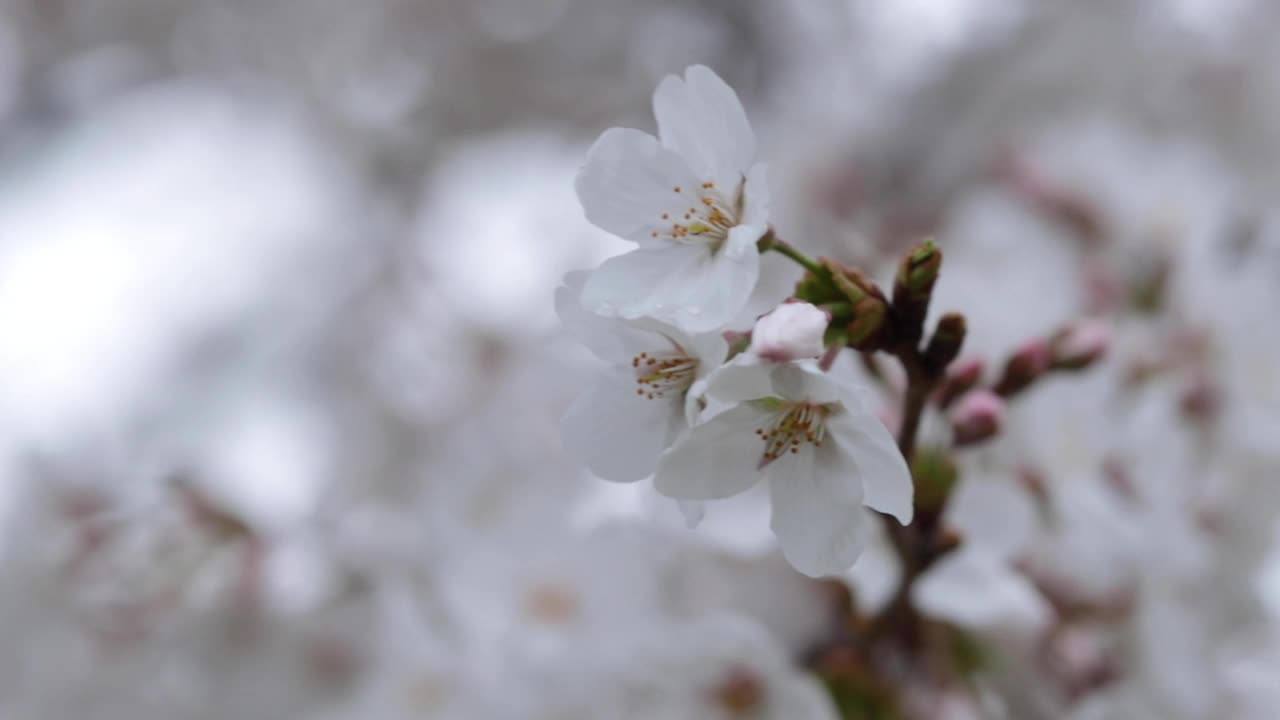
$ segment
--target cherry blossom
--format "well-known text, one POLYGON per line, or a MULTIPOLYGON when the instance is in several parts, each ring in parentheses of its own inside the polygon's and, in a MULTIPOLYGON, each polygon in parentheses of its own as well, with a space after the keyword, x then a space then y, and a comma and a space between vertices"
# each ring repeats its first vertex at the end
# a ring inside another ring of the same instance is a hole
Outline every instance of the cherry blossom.
POLYGON ((805 575, 818 576, 843 572, 855 562, 864 546, 866 530, 862 505, 892 515, 905 525, 912 517, 912 487, 908 469, 889 432, 853 386, 821 371, 812 360, 778 365, 742 363, 730 365, 708 381, 708 394, 733 406, 693 428, 661 458, 655 476, 655 488, 668 496, 692 500, 725 498, 744 492, 762 480, 768 480, 772 509, 771 526, 788 561, 805 575))
POLYGON ((695 333, 720 328, 732 320, 742 309, 757 283, 760 259, 755 244, 767 230, 768 198, 764 165, 755 163, 756 140, 735 92, 709 68, 692 65, 683 77, 667 76, 658 87, 653 101, 658 127, 658 138, 634 129, 614 128, 605 132, 592 147, 575 183, 587 219, 601 228, 637 244, 637 249, 606 261, 589 277, 583 290, 583 302, 593 312, 628 319, 651 317, 695 333))
POLYGON ((717 334, 690 335, 675 327, 651 320, 629 321, 595 315, 582 308, 579 300, 585 273, 570 273, 556 296, 557 310, 566 328, 609 365, 570 407, 563 420, 563 440, 567 449, 583 458, 592 471, 604 479, 622 482, 637 481, 651 474, 662 452, 688 427, 688 417, 695 412, 693 386, 719 366, 727 352, 727 343, 717 334))

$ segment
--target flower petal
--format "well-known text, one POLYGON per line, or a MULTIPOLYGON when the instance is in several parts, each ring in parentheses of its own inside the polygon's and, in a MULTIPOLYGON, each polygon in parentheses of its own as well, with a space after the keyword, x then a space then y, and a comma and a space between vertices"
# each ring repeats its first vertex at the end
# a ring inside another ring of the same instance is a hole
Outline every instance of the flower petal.
POLYGON ((855 390, 847 384, 839 381, 833 373, 823 372, 814 360, 805 359, 784 364, 775 364, 771 377, 774 395, 790 400, 823 403, 841 402, 855 390))
POLYGON ((633 482, 652 474, 660 456, 676 435, 685 429, 682 398, 646 398, 635 395, 635 383, 627 375, 609 373, 600 378, 571 405, 562 422, 562 440, 566 449, 584 460, 590 470, 601 478, 619 482, 633 482))
POLYGON ((675 75, 665 77, 655 92, 653 104, 662 144, 682 156, 696 175, 715 182, 722 188, 736 188, 751 166, 756 150, 756 141, 743 108, 735 92, 708 67, 697 65, 688 68, 683 79, 675 75))
POLYGON ((845 473, 843 465, 835 461, 838 449, 828 446, 820 448, 807 448, 794 455, 786 455, 767 466, 772 509, 771 526, 777 536, 784 556, 799 571, 812 577, 843 573, 854 564, 866 543, 868 531, 862 506, 863 496, 861 484, 856 477, 845 473))
POLYGON ((667 351, 671 344, 670 336, 678 343, 685 336, 674 328, 656 323, 637 324, 599 315, 588 310, 582 305, 580 295, 589 273, 584 271, 575 271, 565 275, 562 286, 556 289, 555 302, 557 314, 568 332, 600 359, 614 365, 626 364, 641 351, 667 351))
POLYGON ((748 171, 743 188, 743 204, 742 215, 738 219, 740 223, 744 225, 767 226, 770 207, 770 189, 768 183, 767 165, 763 163, 757 163, 748 171))
POLYGON ((927 615, 973 629, 1016 628, 1039 630, 1051 619, 1052 610, 1030 581, 998 560, 962 550, 939 560, 912 588, 912 600, 916 607, 927 615))
POLYGON ((753 400, 775 396, 772 378, 772 366, 761 364, 752 355, 741 354, 714 372, 707 381, 707 393, 718 400, 734 403, 753 400))
POLYGON ((722 328, 742 309, 754 288, 759 272, 759 255, 752 247, 751 252, 731 254, 726 247, 715 253, 701 242, 661 247, 643 248, 606 260, 588 279, 583 291, 583 305, 598 313, 631 319, 648 317, 672 324, 694 334, 722 328))
POLYGON ((761 442, 755 433, 767 416, 746 404, 724 412, 699 425, 693 427, 660 459, 654 478, 655 489, 670 497, 691 500, 709 500, 733 496, 752 487, 763 476, 757 468, 762 451, 761 442))
POLYGON ((664 213, 670 218, 678 218, 687 210, 693 191, 701 182, 681 157, 663 146, 652 136, 637 130, 625 128, 611 128, 603 133, 588 152, 586 163, 576 177, 575 188, 587 219, 593 224, 611 233, 638 243, 642 246, 666 245, 669 241, 656 239, 653 235, 664 236, 672 229, 672 220, 662 218, 664 213))
POLYGON ((692 500, 675 500, 677 506, 686 523, 687 529, 696 529, 705 517, 706 511, 706 506, 704 502, 692 500))
POLYGON ((1027 493, 1008 481, 992 480, 980 476, 964 478, 947 503, 946 516, 947 524, 961 532, 966 548, 1000 558, 1010 558, 1026 548, 1037 530, 1039 520, 1035 506, 1027 493))
POLYGON ((700 360, 698 378, 705 378, 724 363, 729 349, 728 342, 720 332, 710 332, 689 336, 685 348, 700 360))
POLYGON ((873 509, 894 516, 904 526, 912 521, 914 488, 908 467, 893 437, 877 416, 862 408, 850 408, 846 405, 846 411, 830 418, 827 426, 828 436, 839 450, 836 457, 844 472, 858 478, 863 487, 865 495, 864 503, 873 509))

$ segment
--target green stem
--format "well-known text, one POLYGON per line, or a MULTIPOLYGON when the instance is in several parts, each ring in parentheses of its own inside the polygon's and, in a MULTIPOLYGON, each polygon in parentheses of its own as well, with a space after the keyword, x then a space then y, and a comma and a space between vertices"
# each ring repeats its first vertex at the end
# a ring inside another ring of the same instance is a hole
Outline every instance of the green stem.
POLYGON ((832 318, 848 318, 854 316, 854 304, 844 301, 833 301, 819 304, 818 307, 830 314, 832 318))
POLYGON ((789 258, 815 275, 822 276, 825 270, 822 266, 786 242, 774 237, 767 243, 766 250, 772 250, 781 254, 789 258))

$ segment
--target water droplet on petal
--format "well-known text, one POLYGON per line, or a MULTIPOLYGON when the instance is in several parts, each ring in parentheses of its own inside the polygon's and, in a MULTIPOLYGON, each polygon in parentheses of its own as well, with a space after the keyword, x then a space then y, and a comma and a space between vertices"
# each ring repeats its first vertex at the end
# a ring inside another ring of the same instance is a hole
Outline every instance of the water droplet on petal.
POLYGON ((687 314, 691 316, 695 316, 700 315, 702 311, 699 307, 695 306, 691 306, 686 309, 687 314))

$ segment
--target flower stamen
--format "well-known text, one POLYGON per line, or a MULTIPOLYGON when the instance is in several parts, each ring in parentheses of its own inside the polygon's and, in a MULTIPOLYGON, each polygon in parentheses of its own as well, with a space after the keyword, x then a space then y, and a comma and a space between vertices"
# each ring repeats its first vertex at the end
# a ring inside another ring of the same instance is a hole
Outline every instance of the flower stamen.
POLYGON ((762 468, 787 453, 798 454, 802 445, 811 444, 815 447, 821 447, 826 435, 825 422, 831 411, 828 405, 803 402, 789 403, 784 410, 773 415, 768 425, 755 431, 764 443, 764 448, 758 468, 762 468))
MULTIPOLYGON (((671 222, 668 231, 651 233, 651 237, 662 237, 681 242, 705 242, 715 250, 727 239, 729 232, 738 222, 741 193, 740 187, 735 195, 740 201, 732 204, 720 193, 714 182, 706 182, 702 184, 697 198, 702 207, 690 206, 682 215, 683 222, 671 222)), ((663 212, 659 218, 664 221, 670 221, 671 212, 663 212)), ((672 190, 678 194, 683 192, 682 188, 676 187, 672 190)))
POLYGON ((695 381, 699 364, 699 360, 686 354, 680 348, 670 352, 656 353, 642 352, 631 359, 637 385, 636 394, 647 399, 657 399, 672 395, 683 394, 695 381))

